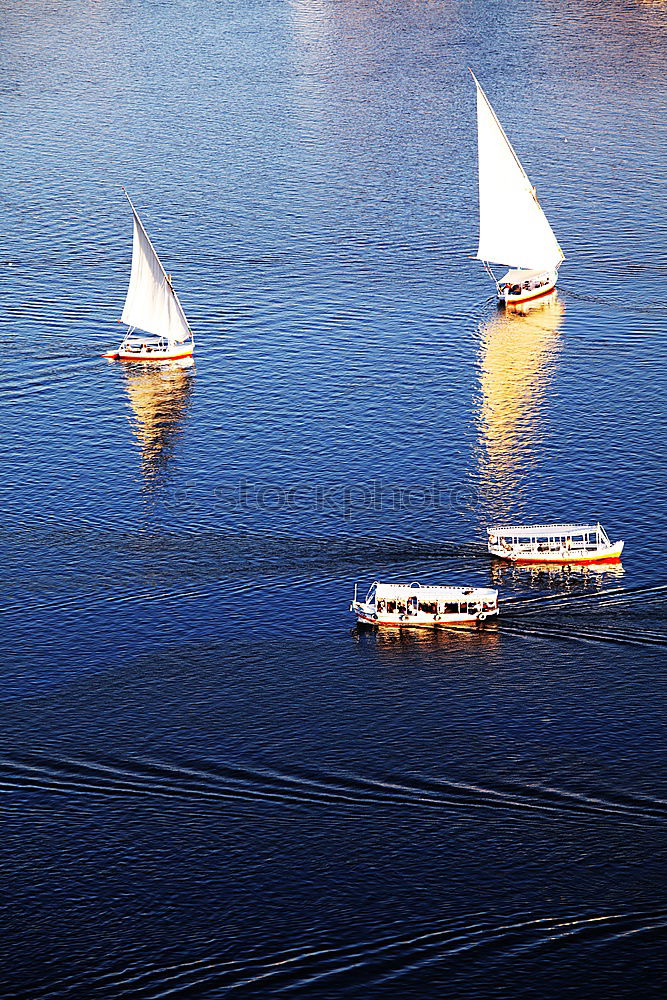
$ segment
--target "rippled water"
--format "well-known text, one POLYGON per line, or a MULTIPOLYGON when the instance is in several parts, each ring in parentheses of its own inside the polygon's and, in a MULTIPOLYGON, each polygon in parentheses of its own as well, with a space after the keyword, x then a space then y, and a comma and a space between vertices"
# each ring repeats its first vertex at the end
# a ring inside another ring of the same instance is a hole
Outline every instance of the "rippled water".
POLYGON ((0 277, 3 450, 0 472, 3 635, 0 750, 2 995, 17 997, 503 997, 659 996, 665 971, 664 780, 665 531, 663 489, 667 311, 664 192, 665 4, 307 0, 60 3, 0 0, 0 123, 4 153, 0 277), (566 255, 557 304, 524 317, 504 317, 477 261, 474 91, 466 66, 473 67, 522 158, 566 255), (174 282, 198 339, 195 366, 156 370, 109 365, 99 355, 119 340, 132 230, 119 185, 126 184, 174 282), (494 629, 433 636, 357 633, 346 610, 353 585, 374 579, 498 583, 504 616, 494 629), (542 572, 492 567, 484 553, 485 525, 497 519, 592 518, 627 543, 622 567, 613 572, 542 572))

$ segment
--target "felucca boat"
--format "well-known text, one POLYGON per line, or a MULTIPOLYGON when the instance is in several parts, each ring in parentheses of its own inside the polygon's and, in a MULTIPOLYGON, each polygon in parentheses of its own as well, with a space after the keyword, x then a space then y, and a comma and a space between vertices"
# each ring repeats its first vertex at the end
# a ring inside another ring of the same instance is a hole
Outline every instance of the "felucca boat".
POLYGON ((375 581, 371 586, 364 600, 357 599, 357 585, 350 608, 360 624, 374 626, 437 628, 447 626, 470 625, 483 622, 489 617, 498 615, 498 591, 484 588, 435 586, 422 587, 419 583, 405 584, 385 584, 375 581))
POLYGON ((554 565, 576 564, 587 565, 620 562, 624 541, 612 542, 600 522, 593 524, 546 524, 530 526, 512 525, 495 526, 488 529, 488 552, 496 557, 520 564, 548 563, 554 565))
POLYGON ((121 320, 128 325, 128 330, 119 348, 108 352, 103 356, 111 360, 148 362, 180 359, 192 356, 194 349, 194 337, 170 278, 163 267, 128 193, 122 188, 132 210, 134 224, 132 261, 129 285, 121 320))
POLYGON ((487 272, 496 285, 499 304, 511 308, 538 301, 552 294, 556 286, 559 266, 564 256, 551 227, 538 201, 536 192, 520 162, 479 82, 471 71, 477 90, 480 231, 477 258, 483 261, 487 272), (511 268, 498 280, 491 269, 492 262, 511 268))

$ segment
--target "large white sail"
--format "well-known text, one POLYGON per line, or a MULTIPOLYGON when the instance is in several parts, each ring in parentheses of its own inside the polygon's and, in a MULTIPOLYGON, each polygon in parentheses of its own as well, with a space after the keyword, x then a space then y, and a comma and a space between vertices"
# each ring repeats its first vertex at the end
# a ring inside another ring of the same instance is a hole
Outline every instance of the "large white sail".
POLYGON ((185 314, 135 209, 128 196, 134 219, 133 250, 130 281, 121 320, 131 327, 136 327, 146 332, 164 337, 171 343, 181 343, 189 339, 191 335, 185 314))
POLYGON ((485 261, 526 269, 552 270, 563 260, 563 254, 547 219, 540 206, 533 188, 481 87, 473 75, 477 89, 480 229, 478 258, 485 261))

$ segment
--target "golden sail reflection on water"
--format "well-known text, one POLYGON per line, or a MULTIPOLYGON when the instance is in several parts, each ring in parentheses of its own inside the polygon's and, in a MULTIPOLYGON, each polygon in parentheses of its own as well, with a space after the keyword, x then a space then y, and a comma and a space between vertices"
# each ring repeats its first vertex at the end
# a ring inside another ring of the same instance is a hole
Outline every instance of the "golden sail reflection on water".
POLYGON ((123 366, 123 378, 133 415, 130 419, 135 437, 141 452, 141 468, 145 486, 149 491, 163 485, 168 465, 172 457, 176 443, 182 432, 183 422, 193 393, 195 369, 193 360, 189 358, 155 366, 136 364, 123 366))
POLYGON ((516 513, 522 477, 534 459, 539 446, 541 422, 544 416, 545 401, 560 349, 558 334, 564 313, 563 304, 556 298, 546 305, 523 314, 500 312, 482 327, 479 363, 480 373, 481 405, 478 418, 479 474, 480 499, 489 523, 510 518, 516 513))

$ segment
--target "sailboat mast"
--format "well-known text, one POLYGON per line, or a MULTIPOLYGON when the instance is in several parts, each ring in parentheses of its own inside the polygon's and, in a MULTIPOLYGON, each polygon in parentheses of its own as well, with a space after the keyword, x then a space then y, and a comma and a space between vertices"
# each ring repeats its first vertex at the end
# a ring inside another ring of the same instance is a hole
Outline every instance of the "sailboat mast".
POLYGON ((140 228, 156 259, 173 296, 184 319, 188 330, 189 330, 192 337, 192 332, 188 321, 182 306, 169 276, 165 270, 160 258, 156 251, 154 246, 130 197, 124 186, 120 186, 130 206, 134 216, 140 228))

